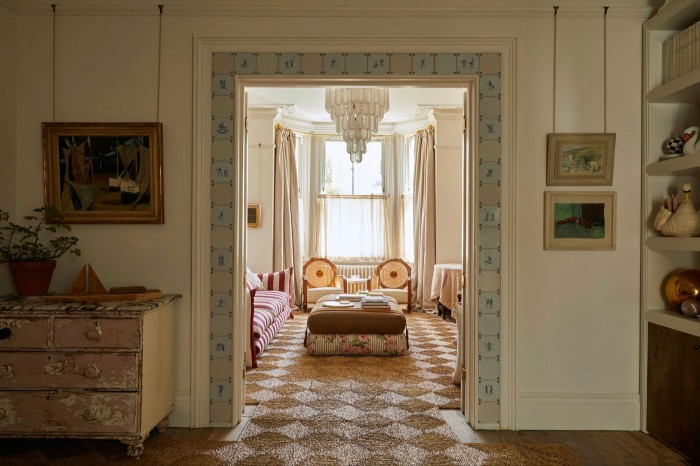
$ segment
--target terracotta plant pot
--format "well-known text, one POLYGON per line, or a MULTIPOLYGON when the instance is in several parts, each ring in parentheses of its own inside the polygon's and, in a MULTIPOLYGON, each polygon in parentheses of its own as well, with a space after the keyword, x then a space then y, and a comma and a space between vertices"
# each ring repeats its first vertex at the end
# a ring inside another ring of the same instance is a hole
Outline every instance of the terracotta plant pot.
POLYGON ((53 272, 56 266, 56 260, 41 260, 37 261, 29 261, 9 262, 9 268, 12 273, 16 290, 18 296, 33 296, 46 295, 48 291, 52 277, 53 272))

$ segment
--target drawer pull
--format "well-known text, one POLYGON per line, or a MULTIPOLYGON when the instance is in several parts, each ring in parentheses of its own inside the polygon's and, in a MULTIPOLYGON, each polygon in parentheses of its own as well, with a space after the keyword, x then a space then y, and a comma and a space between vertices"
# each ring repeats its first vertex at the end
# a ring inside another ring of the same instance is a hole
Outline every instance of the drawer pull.
POLYGON ((94 328, 89 329, 85 332, 85 336, 90 340, 95 341, 99 341, 102 335, 102 332, 99 323, 96 323, 94 328))
POLYGON ((84 410, 83 415, 83 419, 87 421, 94 421, 96 420, 98 416, 98 412, 96 408, 88 408, 84 410))
POLYGON ((100 374, 100 369, 94 364, 90 364, 84 369, 83 374, 85 378, 92 379, 98 378, 100 374))
POLYGON ((694 344, 693 348, 695 349, 693 350, 700 350, 700 344, 694 344))
POLYGON ((13 372, 13 366, 10 364, 0 364, 0 377, 11 377, 14 375, 13 372))
POLYGON ((2 327, 4 328, 0 328, 0 340, 3 340, 8 339, 11 337, 12 333, 12 329, 8 327, 2 327))

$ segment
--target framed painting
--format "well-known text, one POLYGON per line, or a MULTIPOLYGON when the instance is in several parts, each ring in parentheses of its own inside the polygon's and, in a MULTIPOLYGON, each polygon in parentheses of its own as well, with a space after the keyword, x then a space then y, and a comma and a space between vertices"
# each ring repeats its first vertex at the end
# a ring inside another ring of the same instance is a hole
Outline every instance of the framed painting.
POLYGON ((162 152, 162 123, 43 123, 42 128, 45 196, 45 204, 56 208, 63 217, 65 223, 147 223, 160 224, 164 223, 162 152))
POLYGON ((545 213, 544 250, 615 250, 616 244, 616 192, 600 192, 596 191, 582 192, 558 191, 547 191, 545 195, 545 213))
POLYGON ((247 222, 249 228, 256 228, 260 227, 261 221, 261 208, 260 204, 248 204, 247 211, 247 222))
POLYGON ((547 186, 570 185, 583 185, 587 186, 606 185, 612 185, 614 163, 615 141, 616 134, 612 133, 578 133, 566 134, 552 133, 548 135, 547 150, 547 165, 546 182, 547 186))

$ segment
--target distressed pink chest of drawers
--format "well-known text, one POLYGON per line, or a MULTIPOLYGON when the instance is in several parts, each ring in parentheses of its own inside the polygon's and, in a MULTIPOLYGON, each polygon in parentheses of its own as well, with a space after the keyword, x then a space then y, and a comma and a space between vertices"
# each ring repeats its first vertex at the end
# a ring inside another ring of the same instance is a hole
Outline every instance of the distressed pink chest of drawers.
POLYGON ((128 456, 139 456, 143 451, 143 442, 154 427, 165 429, 173 404, 173 306, 179 295, 166 295, 157 299, 100 303, 56 303, 33 298, 23 299, 0 298, 0 437, 60 438, 64 437, 114 439, 126 444, 128 456))

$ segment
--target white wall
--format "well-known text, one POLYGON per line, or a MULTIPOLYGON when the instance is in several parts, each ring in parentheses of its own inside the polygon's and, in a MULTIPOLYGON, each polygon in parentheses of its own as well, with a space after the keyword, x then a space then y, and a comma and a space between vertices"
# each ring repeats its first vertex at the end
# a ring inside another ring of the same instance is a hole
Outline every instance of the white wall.
MULTIPOLYGON (((16 117, 17 105, 17 83, 18 29, 18 16, 0 3, 0 61, 3 70, 0 74, 0 209, 11 213, 13 221, 19 219, 14 215, 16 199, 17 121, 16 117)), ((11 291, 10 275, 6 266, 0 266, 0 295, 11 291)))
MULTIPOLYGON (((517 37, 517 130, 515 167, 516 237, 515 247, 516 285, 515 305, 517 362, 517 428, 638 428, 639 299, 640 121, 641 18, 610 15, 609 21, 609 131, 618 133, 614 185, 607 188, 618 192, 618 246, 615 252, 564 252, 542 251, 546 134, 551 131, 552 41, 550 13, 518 17, 453 15, 426 19, 419 15, 363 17, 348 15, 341 21, 310 15, 289 28, 289 18, 266 15, 257 19, 241 15, 169 15, 167 5, 163 25, 162 83, 160 119, 164 125, 165 225, 76 225, 84 253, 83 260, 60 259, 52 289, 66 290, 84 261, 91 262, 107 287, 139 283, 184 295, 176 305, 176 408, 172 425, 189 425, 190 314, 208 309, 191 309, 191 233, 192 159, 199 155, 192 152, 192 35, 258 37, 267 51, 328 50, 329 39, 348 38, 342 49, 355 50, 358 31, 376 38, 362 49, 382 51, 382 37, 405 39, 415 50, 460 52, 459 39, 465 37, 517 37)), ((64 16, 58 17, 57 90, 57 121, 151 121, 156 118, 157 14, 148 15, 64 16)), ((17 137, 16 160, 18 176, 15 194, 21 213, 43 203, 40 123, 51 119, 51 17, 26 15, 19 22, 17 137)), ((602 103, 601 20, 594 15, 568 16, 560 13, 557 131, 562 132, 601 131, 602 103)), ((13 121, 11 109, 2 109, 3 118, 13 121)), ((0 282, 0 292, 8 293, 8 282, 0 282)), ((12 51, 2 51, 0 58, 12 57, 12 51)))

